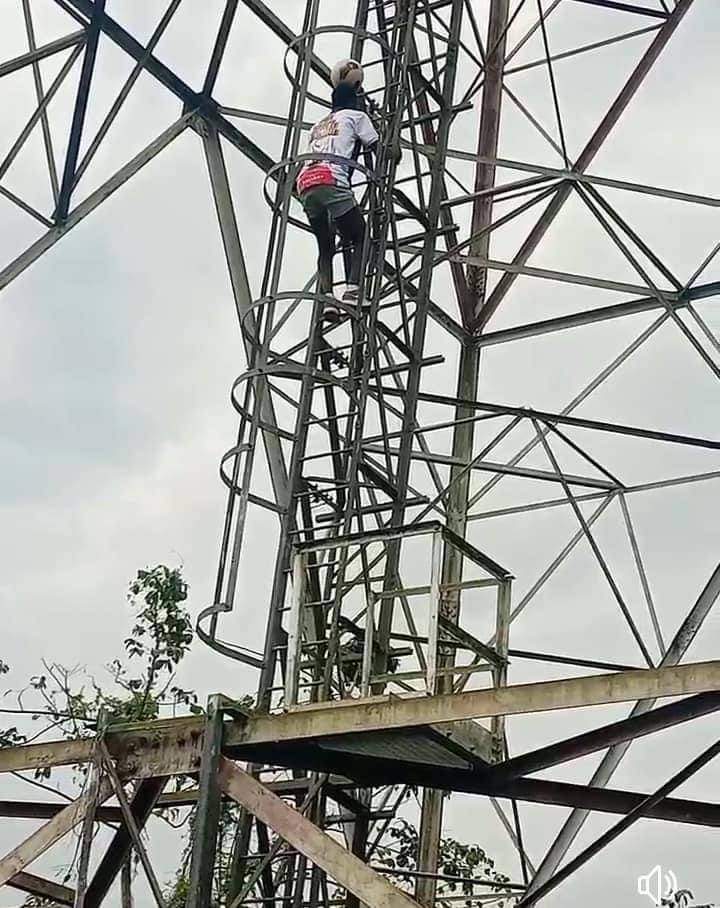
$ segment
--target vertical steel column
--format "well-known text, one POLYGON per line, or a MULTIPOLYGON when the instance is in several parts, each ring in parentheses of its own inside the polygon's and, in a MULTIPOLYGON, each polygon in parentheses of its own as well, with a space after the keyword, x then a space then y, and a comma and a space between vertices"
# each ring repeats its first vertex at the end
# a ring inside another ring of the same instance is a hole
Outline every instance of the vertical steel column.
MULTIPOLYGON (((446 509, 446 526, 459 536, 465 539, 471 471, 462 466, 452 465, 450 472, 450 478, 446 509)), ((481 350, 469 336, 463 343, 458 369, 457 396, 460 400, 472 401, 477 398, 481 350)), ((473 409, 459 405, 455 411, 456 426, 453 431, 452 457, 465 464, 469 464, 473 456, 475 423, 471 418, 476 415, 473 409)), ((452 585, 462 582, 463 554, 454 546, 446 545, 444 555, 443 584, 452 585)), ((454 623, 458 623, 460 614, 461 590, 447 591, 444 602, 443 616, 454 623)))
MULTIPOLYGON (((418 394, 422 369, 420 352, 424 349, 437 234, 444 181, 443 172, 451 124, 461 25, 464 6, 462 0, 453 0, 449 32, 447 40, 447 54, 443 74, 442 107, 439 118, 436 146, 431 166, 431 185, 428 208, 428 225, 423 246, 421 275, 415 300, 416 306, 411 346, 418 358, 410 365, 404 402, 400 451, 396 471, 395 486, 399 495, 392 511, 391 524, 397 526, 403 523, 412 449, 415 438, 413 430, 416 420, 418 394)), ((394 606, 394 599, 384 599, 379 615, 378 641, 383 653, 387 653, 394 606)), ((397 540, 388 544, 385 574, 385 587, 390 590, 397 577, 401 542, 397 540)))
MULTIPOLYGON (((479 161, 476 168, 475 193, 483 193, 494 186, 496 169, 494 160, 497 156, 503 88, 503 71, 505 62, 509 8, 509 0, 491 0, 489 18, 480 125, 478 139, 478 157, 485 160, 479 161)), ((473 205, 471 228, 472 240, 469 248, 470 256, 489 257, 490 235, 488 228, 492 221, 493 194, 477 195, 473 205)), ((470 265, 467 274, 468 287, 475 310, 470 316, 469 326, 473 322, 478 309, 484 303, 488 269, 470 265)))
POLYGON ((232 906, 237 898, 243 890, 252 830, 253 820, 252 814, 244 808, 241 808, 236 828, 231 859, 231 866, 227 894, 228 906, 232 906))
POLYGON ((365 633, 363 644, 363 656, 361 680, 361 696, 366 697, 371 695, 371 687, 370 680, 372 672, 375 631, 375 613, 376 597, 374 593, 366 591, 365 604, 366 610, 365 633))
MULTIPOLYGON (((445 153, 447 149, 451 124, 459 41, 463 9, 462 3, 455 3, 452 10, 442 93, 442 109, 437 129, 435 151, 431 167, 431 184, 428 209, 428 227, 423 252, 423 269, 416 300, 417 308, 412 341, 413 350, 418 353, 423 349, 432 276, 432 264, 445 182, 443 172, 445 153)), ((426 789, 423 793, 422 811, 419 838, 418 868, 422 873, 435 874, 438 866, 442 821, 442 792, 426 789)), ((409 372, 407 388, 407 402, 404 413, 402 446, 398 464, 396 484, 402 496, 407 488, 411 450, 414 438, 412 430, 416 417, 417 397, 420 380, 420 369, 416 366, 409 372)), ((379 635, 383 651, 387 650, 392 621, 393 600, 383 600, 379 624, 379 635)), ((431 876, 417 878, 415 896, 421 904, 432 905, 435 898, 436 880, 431 876)), ((386 576, 391 582, 396 574, 399 557, 399 542, 388 553, 388 567, 386 576)), ((470 381, 470 376, 477 375, 478 351, 468 360, 464 359, 468 347, 464 347, 462 356, 466 366, 465 381, 470 381)), ((402 523, 405 505, 401 497, 393 513, 393 523, 402 523)), ((463 448, 467 445, 469 436, 465 433, 461 444, 463 448)), ((467 488, 461 510, 466 508, 467 488)), ((475 384, 472 389, 471 400, 475 397, 475 384)), ((472 448, 472 428, 469 443, 472 448)))
MULTIPOLYGON (((310 373, 322 340, 320 331, 316 330, 308 343, 305 365, 307 370, 302 379, 295 426, 296 437, 288 472, 289 476, 287 509, 281 520, 281 533, 276 560, 269 613, 265 639, 264 664, 259 684, 258 706, 268 708, 276 667, 276 646, 281 636, 281 609, 284 601, 291 548, 291 534, 296 524, 297 494, 312 397, 313 381, 310 373)), ((291 100, 284 150, 292 158, 297 157, 313 55, 314 33, 318 17, 318 0, 307 0, 303 28, 306 35, 302 51, 298 47, 298 62, 291 100)), ((274 250, 268 254, 273 256, 273 266, 268 273, 270 282, 268 288, 270 295, 277 292, 282 266, 292 187, 287 181, 283 188, 282 211, 274 250)), ((266 328, 270 328, 271 314, 268 311, 266 328)))
POLYGON ((213 884, 221 801, 221 793, 218 783, 218 771, 222 754, 223 716, 219 695, 213 695, 208 702, 200 775, 199 795, 195 818, 194 837, 187 908, 211 908, 213 896, 213 884))
MULTIPOLYGON (((487 158, 497 157, 509 0, 491 0, 478 147, 478 154, 487 158)), ((419 869, 430 874, 437 873, 443 813, 443 793, 425 789, 423 796, 419 869)), ((450 474, 450 488, 447 501, 447 527, 465 538, 471 471, 453 465, 450 474)), ((481 351, 469 335, 463 341, 458 370, 457 395, 460 400, 475 400, 477 396, 481 351)), ((489 226, 492 218, 493 198, 492 194, 476 198, 473 208, 471 232, 480 236, 471 243, 471 254, 488 256, 490 240, 489 226)), ((475 414, 459 405, 454 413, 457 423, 453 433, 452 456, 467 464, 473 456, 475 423, 469 419, 475 414)), ((467 277, 468 293, 462 315, 467 328, 471 325, 474 317, 470 309, 484 299, 487 270, 469 267, 467 277)), ((463 556, 455 547, 446 545, 443 572, 443 584, 459 584, 462 580, 463 556)), ((495 181, 495 164, 479 162, 476 169, 475 192, 482 192, 492 187, 495 181)), ((448 620, 459 623, 461 592, 458 588, 445 594, 443 613, 448 620)), ((436 880, 431 877, 419 878, 416 887, 416 897, 424 904, 431 905, 435 898, 436 880)), ((447 689, 453 678, 449 675, 441 684, 441 689, 447 689)))
POLYGON ((438 670, 443 663, 439 656, 439 622, 442 602, 441 591, 442 549, 443 545, 441 532, 436 530, 432 536, 430 590, 429 594, 428 631, 428 646, 426 676, 426 690, 428 695, 432 695, 444 686, 442 678, 438 679, 438 670))
POLYGON ((82 826, 78 872, 74 903, 74 908, 84 908, 88 884, 88 873, 90 862, 95 821, 97 801, 102 775, 102 767, 97 755, 91 764, 88 783, 88 790, 90 799, 82 826))
MULTIPOLYGON (((507 664, 509 645, 509 634, 511 607, 511 581, 504 581, 498 586, 497 601, 495 648, 498 654, 503 660, 501 665, 493 669, 493 679, 496 687, 504 686, 507 681, 507 664)), ((505 716, 498 716, 493 718, 492 729, 494 740, 493 744, 497 757, 501 759, 505 756, 504 736, 505 722, 505 716)))
POLYGON ((303 612, 305 596, 306 556, 299 552, 293 559, 292 603, 288 630, 287 657, 285 684, 285 707, 287 708, 295 704, 298 698, 299 680, 302 645, 303 612))

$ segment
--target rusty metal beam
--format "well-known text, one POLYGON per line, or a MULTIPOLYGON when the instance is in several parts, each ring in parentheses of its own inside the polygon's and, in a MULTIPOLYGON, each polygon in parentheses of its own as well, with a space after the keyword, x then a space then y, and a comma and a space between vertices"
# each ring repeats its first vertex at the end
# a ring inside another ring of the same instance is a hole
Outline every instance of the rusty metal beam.
MULTIPOLYGON (((224 751, 232 755, 251 745, 318 739, 328 736, 435 725, 468 719, 546 711, 646 699, 694 694, 720 690, 720 660, 654 669, 640 669, 452 694, 408 698, 374 697, 363 700, 333 701, 326 704, 300 708, 282 714, 250 716, 246 720, 227 723, 224 751)), ((199 771, 204 721, 194 716, 181 719, 159 720, 107 731, 106 742, 108 750, 118 764, 118 772, 125 778, 148 778, 152 776, 193 773, 199 771)), ((0 772, 27 770, 41 766, 68 765, 90 761, 93 741, 85 740, 4 748, 0 753, 0 772)))
POLYGON ((253 717, 243 729, 236 727, 226 738, 228 746, 320 738, 326 736, 395 728, 408 728, 466 719, 528 713, 628 701, 653 697, 674 696, 720 690, 720 660, 659 669, 646 669, 536 683, 429 697, 399 698, 371 698, 366 701, 336 701, 344 705, 330 704, 299 709, 279 715, 253 717))
MULTIPOLYGON (((86 892, 84 908, 95 908, 101 904, 109 891, 122 867, 129 857, 132 849, 132 837, 124 824, 115 834, 98 866, 86 892)), ((144 827, 165 785, 166 778, 152 778, 141 781, 133 797, 130 808, 140 831, 144 827)), ((122 819, 122 810, 117 809, 122 819)))
POLYGON ((40 898, 50 900, 55 904, 72 906, 75 901, 75 893, 73 889, 27 872, 19 872, 5 884, 15 889, 40 898))
MULTIPOLYGON (((0 860, 0 886, 5 884, 23 870, 30 863, 41 855, 82 821, 89 806, 93 801, 94 792, 88 792, 69 804, 52 819, 33 833, 0 860)), ((110 796, 111 786, 105 779, 100 786, 97 803, 101 803, 110 796)))
POLYGON ((222 758, 219 773, 220 784, 225 793, 273 830, 294 848, 344 888, 351 892, 370 908, 417 908, 417 903, 320 829, 263 785, 226 758, 222 758))

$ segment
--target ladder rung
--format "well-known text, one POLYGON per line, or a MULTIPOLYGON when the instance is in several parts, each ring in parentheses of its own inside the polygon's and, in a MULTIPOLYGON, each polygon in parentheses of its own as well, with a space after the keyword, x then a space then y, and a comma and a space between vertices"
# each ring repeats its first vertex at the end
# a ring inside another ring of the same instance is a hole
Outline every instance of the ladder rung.
POLYGON ((337 414, 333 416, 319 417, 307 420, 305 424, 309 425, 320 424, 328 422, 335 421, 345 418, 349 418, 354 416, 354 411, 345 413, 337 414))
MULTIPOLYGON (((445 363, 445 357, 441 355, 435 355, 437 356, 427 357, 419 361, 415 360, 414 362, 397 364, 393 366, 385 367, 377 371, 373 371, 371 375, 378 375, 385 376, 408 370, 414 365, 418 365, 424 367, 445 363)), ((353 378, 361 379, 361 374, 356 374, 353 378)))
POLYGON ((324 452, 316 454, 308 455, 300 459, 303 463, 311 460, 315 460, 330 456, 334 454, 344 453, 348 453, 352 451, 351 447, 340 448, 330 449, 324 452))
MULTIPOLYGON (((353 508, 345 511, 345 515, 351 515, 355 516, 372 514, 391 509, 394 505, 394 502, 387 502, 387 503, 368 506, 358 509, 353 508)), ((425 497, 419 497, 406 500, 405 507, 412 507, 428 503, 429 499, 425 497)), ((327 523, 337 515, 330 513, 317 515, 316 519, 318 523, 327 523)))

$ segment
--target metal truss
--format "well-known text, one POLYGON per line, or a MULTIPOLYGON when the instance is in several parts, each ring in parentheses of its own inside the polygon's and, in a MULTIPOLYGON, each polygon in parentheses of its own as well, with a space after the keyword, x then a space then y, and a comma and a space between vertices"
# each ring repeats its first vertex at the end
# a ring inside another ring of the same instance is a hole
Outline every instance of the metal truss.
MULTIPOLYGON (((241 805, 229 904, 398 905, 417 903, 373 868, 372 859, 410 784, 422 789, 418 869, 411 881, 419 904, 438 905, 444 790, 489 798, 518 853, 521 878, 508 889, 522 906, 535 904, 639 818, 720 826, 720 805, 668 796, 717 754, 716 744, 651 794, 610 789, 609 782, 634 739, 713 714, 720 704, 718 663, 680 665, 720 593, 719 565, 671 635, 656 604, 653 579, 631 509, 635 496, 701 483, 714 489, 720 441, 676 430, 595 418, 586 402, 657 334, 670 332, 713 380, 720 376, 720 343, 696 305, 720 295, 720 282, 704 279, 720 249, 699 250, 692 273, 678 275, 623 212, 622 199, 670 202, 695 210, 720 207, 719 198, 604 176, 590 169, 692 7, 692 0, 488 0, 481 11, 466 0, 357 0, 342 23, 326 19, 320 0, 306 0, 297 34, 262 0, 225 0, 202 86, 196 91, 162 61, 162 39, 183 1, 170 0, 144 45, 98 0, 53 0, 68 28, 43 45, 36 42, 34 0, 21 0, 26 45, 0 66, 0 78, 28 70, 37 104, 0 161, 0 195, 40 231, 34 243, 0 266, 2 289, 188 129, 197 135, 215 204, 247 365, 231 390, 239 431, 220 468, 228 499, 214 599, 198 618, 198 633, 215 651, 259 670, 258 714, 240 716, 233 702, 214 697, 206 718, 111 730, 96 740, 33 745, 0 752, 0 771, 91 763, 85 794, 63 809, 34 802, 0 802, 0 815, 49 820, 0 862, 0 883, 78 907, 102 904, 132 851, 139 857, 158 906, 164 898, 140 833, 153 811, 169 804, 197 807, 189 905, 210 906, 217 823, 223 798, 241 805), (297 263, 309 232, 293 190, 308 123, 324 111, 330 81, 327 47, 363 62, 364 102, 382 137, 376 162, 355 161, 353 178, 367 221, 361 306, 342 305, 341 323, 328 329, 311 267, 299 281, 297 263), (523 405, 479 399, 493 349, 552 335, 569 350, 586 325, 629 324, 643 328, 559 410, 523 405), (585 632, 613 609, 617 639, 574 646, 563 617, 577 604, 561 600, 552 612, 554 652, 514 644, 516 622, 569 557, 589 551, 601 591, 588 598, 585 632), (276 67, 287 79, 289 102, 283 114, 221 105, 215 90, 235 34, 253 16, 286 48, 276 67), (149 75, 178 101, 177 120, 89 194, 82 187, 140 75, 149 75), (563 102, 559 69, 570 60, 578 67, 610 47, 627 57, 629 75, 584 135, 563 102), (264 647, 243 640, 244 542, 262 511, 275 516, 278 532, 264 647), (521 754, 512 753, 512 718, 532 712, 636 701, 628 718, 521 754), (226 159, 239 154, 256 166, 268 213, 268 248, 259 288, 251 289, 242 246, 243 208, 231 189, 226 159), (487 529, 542 512, 572 521, 573 531, 538 577, 487 529), (563 212, 575 204, 608 245, 592 274, 538 264, 563 212), (103 41, 134 60, 130 76, 92 134, 86 124, 103 41), (75 827, 82 827, 78 875, 74 890, 32 875, 26 866, 75 827), (42 135, 49 201, 43 210, 10 187, 13 169, 36 130, 42 135), (535 868, 524 844, 522 801, 571 809, 535 868), (543 285, 575 290, 581 302, 570 311, 508 324, 499 320, 543 285), (556 162, 504 158, 504 119, 511 110, 556 162), (537 779, 532 774, 593 753, 604 754, 587 786, 537 779), (565 858, 591 811, 622 815, 616 825, 568 863, 565 858), (553 26, 560 15, 593 16, 594 40, 555 48, 553 26), (633 561, 638 589, 628 589, 599 530, 603 514, 633 561), (54 134, 48 112, 60 88, 76 74, 76 98, 65 137, 54 134), (115 826, 113 842, 90 874, 92 833, 97 821, 115 826), (667 476, 649 467, 658 449, 702 465, 667 476), (253 122, 278 129, 280 155, 270 155, 252 137, 253 122), (523 96, 529 79, 548 91, 550 119, 523 96), (166 778, 191 774, 198 782, 187 792, 165 792, 166 778), (546 681, 550 666, 605 673, 546 681), (614 255, 626 268, 623 280, 607 265, 614 255), (61 64, 51 81, 42 68, 48 60, 61 64), (657 706, 656 699, 682 695, 679 702, 657 706)), ((482 880, 471 898, 483 905, 482 880)))
MULTIPOLYGON (((351 794, 358 785, 441 785, 447 790, 582 807, 625 816, 604 839, 610 839, 642 816, 691 824, 720 826, 720 805, 668 798, 669 793, 715 756, 720 745, 714 745, 652 795, 532 780, 525 775, 715 712, 720 706, 720 661, 653 670, 648 669, 535 684, 409 698, 375 697, 330 710, 320 702, 310 709, 273 715, 249 714, 229 699, 217 695, 209 701, 207 716, 103 728, 97 737, 5 748, 0 755, 0 773, 83 764, 89 767, 85 792, 65 806, 22 802, 0 802, 1 815, 48 820, 0 860, 0 883, 66 904, 100 905, 134 848, 158 905, 165 903, 141 833, 153 809, 197 804, 190 905, 210 904, 218 813, 223 796, 235 801, 260 823, 280 837, 267 856, 292 864, 292 853, 283 850, 283 841, 351 895, 372 906, 417 904, 368 865, 354 838, 348 849, 303 814, 322 789, 356 822, 387 816, 351 794), (476 723, 462 724, 469 719, 687 694, 695 695, 512 759, 497 760, 478 744, 476 723), (31 874, 24 869, 78 826, 82 828, 79 872, 75 891, 31 874), (95 822, 115 826, 115 834, 90 878, 89 870, 95 822), (314 775, 264 783, 257 778, 262 767, 283 766, 312 770, 314 775), (172 776, 197 776, 199 787, 164 793, 172 776), (306 795, 301 807, 294 810, 282 799, 306 795), (388 750, 388 734, 395 734, 396 746, 388 750), (238 765, 238 761, 256 769, 250 774, 238 765), (119 807, 104 805, 114 795, 119 807)), ((267 864, 262 863, 235 901, 244 902, 267 864)), ((569 872, 565 870, 544 887, 551 890, 569 872)), ((580 857, 586 859, 600 847, 599 842, 580 857)))

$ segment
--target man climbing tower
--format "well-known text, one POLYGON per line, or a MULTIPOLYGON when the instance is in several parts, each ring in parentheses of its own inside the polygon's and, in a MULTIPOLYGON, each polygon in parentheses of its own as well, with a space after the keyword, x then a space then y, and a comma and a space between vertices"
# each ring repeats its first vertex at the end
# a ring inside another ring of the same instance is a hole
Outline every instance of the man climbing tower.
MULTIPOLYGON (((358 109, 357 82, 340 81, 332 92, 332 112, 317 123, 311 130, 308 148, 309 153, 330 154, 348 159, 348 164, 330 160, 307 161, 301 169, 297 179, 298 193, 318 245, 318 293, 333 296, 333 257, 335 249, 334 230, 339 232, 343 245, 350 252, 346 257, 346 289, 342 297, 343 302, 352 304, 358 302, 365 224, 363 216, 356 202, 351 186, 352 160, 356 157, 359 147, 372 152, 378 143, 378 134, 366 113, 358 109)), ((340 308, 329 303, 325 305, 323 317, 325 321, 334 322, 340 320, 340 308)))

